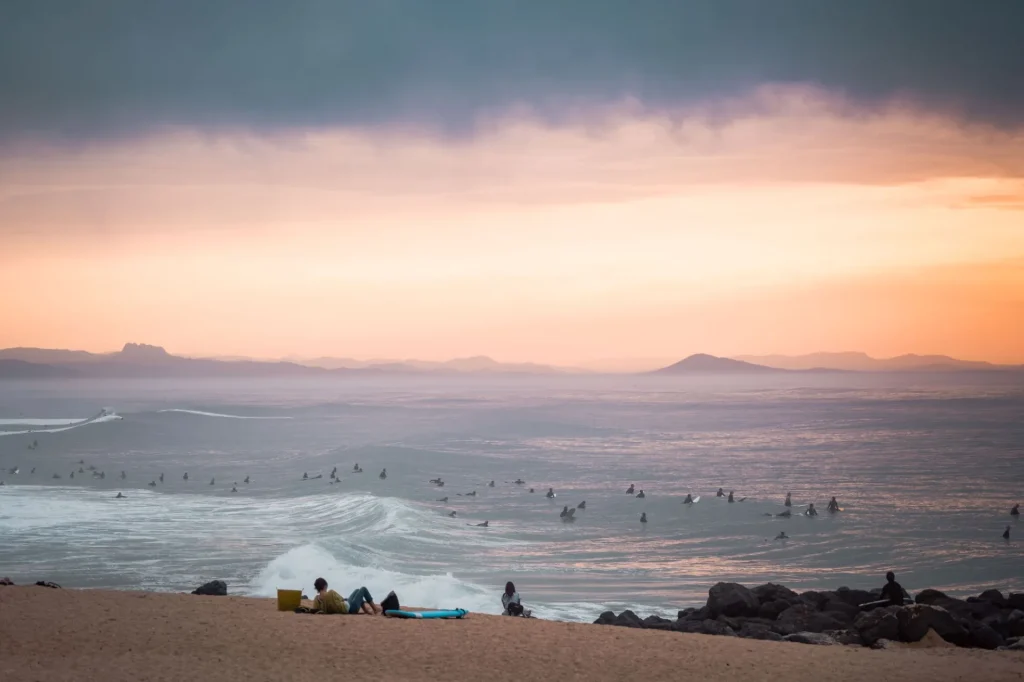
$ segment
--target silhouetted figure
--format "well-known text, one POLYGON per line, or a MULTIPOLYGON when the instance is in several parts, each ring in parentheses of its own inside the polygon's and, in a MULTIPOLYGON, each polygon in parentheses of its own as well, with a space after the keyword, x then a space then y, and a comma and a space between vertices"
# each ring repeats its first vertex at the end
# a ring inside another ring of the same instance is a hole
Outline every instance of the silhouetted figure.
POLYGON ((514 480, 514 484, 519 485, 524 485, 525 483, 525 481, 520 478, 517 478, 515 482, 514 480))
POLYGON ((810 503, 806 511, 805 510, 805 515, 810 516, 817 516, 818 514, 813 503, 810 503))
POLYGON ((125 496, 121 493, 120 492, 116 495, 115 499, 125 499, 125 496))
POLYGON ((215 478, 211 478, 211 480, 209 484, 210 485, 212 486, 215 485, 215 478))
POLYGON ((586 501, 580 501, 582 502, 577 505, 577 509, 586 509, 586 501))
POLYGON ((886 575, 887 582, 881 591, 882 598, 888 600, 890 605, 901 606, 904 604, 904 591, 901 585, 895 579, 895 574, 890 570, 886 575))
POLYGON ((353 468, 353 472, 356 473, 362 473, 363 470, 360 467, 358 463, 355 463, 353 468))
POLYGON ((643 489, 641 489, 639 493, 636 496, 636 498, 643 499, 646 497, 643 489))
POLYGON ((549 487, 549 489, 547 493, 546 492, 546 497, 550 499, 554 498, 556 496, 552 488, 549 487))
POLYGON ((529 491, 529 493, 534 493, 535 491, 535 489, 534 488, 530 488, 529 491))
POLYGON ((379 478, 383 480, 387 478, 387 475, 386 468, 384 468, 379 475, 379 478))
POLYGON ((835 497, 833 496, 830 501, 827 507, 827 512, 834 513, 840 511, 838 503, 835 497))
POLYGON ((437 500, 438 502, 447 503, 449 499, 448 497, 444 497, 437 500))
POLYGON ((189 479, 188 472, 184 473, 183 478, 184 481, 188 481, 189 479))
POLYGON ((784 506, 789 507, 793 506, 792 505, 791 498, 791 493, 787 493, 784 504, 784 506))
POLYGON ((124 470, 122 470, 120 476, 121 480, 125 480, 126 478, 126 474, 124 470))
POLYGON ((75 472, 73 471, 72 471, 69 476, 69 478, 74 479, 75 472))
POLYGON ((154 481, 152 481, 148 484, 146 484, 150 487, 155 487, 156 485, 155 479, 154 481))
POLYGON ((630 484, 627 490, 627 494, 634 494, 635 488, 634 484, 630 484))
POLYGON ((304 472, 302 478, 304 480, 308 480, 308 473, 306 472, 304 472))
POLYGON ((775 540, 788 540, 789 536, 784 532, 786 531, 780 531, 780 532, 775 538, 775 540))
POLYGON ((250 483, 250 476, 247 475, 244 480, 243 483, 248 484, 250 483))
POLYGON ((645 512, 641 514, 640 521, 641 523, 646 524, 648 521, 646 513, 645 512))
POLYGON ((448 515, 448 516, 453 518, 457 515, 456 511, 451 511, 448 515))
POLYGON ((1020 515, 1019 504, 1020 503, 1016 504, 1011 508, 1010 515, 1016 517, 1020 515))
POLYGON ((495 481, 493 480, 491 480, 488 485, 488 487, 495 487, 495 481))
POLYGON ((232 493, 237 493, 237 487, 235 487, 233 486, 231 490, 232 493))
POLYGON ((686 498, 684 499, 683 504, 693 504, 694 502, 693 497, 692 499, 692 494, 687 494, 686 498))
POLYGON ((159 482, 162 483, 164 482, 164 475, 162 472, 159 477, 159 482))
MULTIPOLYGON (((475 523, 475 527, 485 527, 483 528, 489 527, 489 521, 484 521, 484 522, 476 524, 475 523)), ((472 524, 466 524, 469 525, 474 525, 472 524)))
POLYGON ((1002 535, 1003 539, 1005 540, 1009 540, 1010 538, 1010 531, 1011 527, 1007 525, 1002 535))
POLYGON ((560 513, 560 517, 563 518, 568 515, 568 505, 564 506, 560 513))
POLYGON ((721 497, 725 496, 723 488, 719 488, 716 494, 716 497, 721 497))

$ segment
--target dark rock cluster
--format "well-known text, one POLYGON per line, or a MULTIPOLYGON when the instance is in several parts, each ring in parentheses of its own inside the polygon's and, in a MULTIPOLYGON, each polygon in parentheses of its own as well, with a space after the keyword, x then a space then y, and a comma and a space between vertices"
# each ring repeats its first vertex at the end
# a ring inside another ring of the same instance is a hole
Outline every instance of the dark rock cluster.
POLYGON ((224 581, 218 580, 214 580, 199 587, 191 593, 194 595, 225 596, 227 595, 227 585, 224 581))
POLYGON ((917 642, 931 630, 947 641, 962 647, 1024 649, 1024 599, 1024 593, 1014 593, 1004 597, 997 589, 964 600, 952 598, 936 590, 923 590, 916 598, 916 603, 903 606, 888 606, 866 610, 861 606, 881 599, 880 591, 855 590, 844 587, 831 591, 797 593, 784 586, 770 583, 752 588, 733 583, 718 583, 710 589, 706 606, 679 611, 675 620, 654 616, 641 618, 631 611, 602 613, 595 623, 620 626, 821 645, 841 644, 880 647, 892 641, 917 642))

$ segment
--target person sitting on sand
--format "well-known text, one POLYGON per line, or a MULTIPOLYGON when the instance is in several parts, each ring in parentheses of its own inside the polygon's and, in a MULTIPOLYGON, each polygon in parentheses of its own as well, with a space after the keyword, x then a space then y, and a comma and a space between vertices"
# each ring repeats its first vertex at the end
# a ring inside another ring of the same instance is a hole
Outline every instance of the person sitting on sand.
POLYGON ((895 579, 895 574, 890 570, 886 575, 887 582, 880 592, 883 599, 888 599, 890 605, 900 606, 904 605, 905 594, 902 587, 895 579))
POLYGON ((503 609, 502 615, 511 616, 515 616, 530 617, 532 613, 521 605, 521 600, 512 582, 506 582, 505 591, 501 598, 503 609))
POLYGON ((313 599, 314 608, 325 614, 359 614, 376 615, 381 613, 380 608, 374 603, 371 595, 365 587, 356 588, 346 601, 336 591, 328 589, 328 582, 321 577, 316 579, 314 586, 318 595, 313 599))

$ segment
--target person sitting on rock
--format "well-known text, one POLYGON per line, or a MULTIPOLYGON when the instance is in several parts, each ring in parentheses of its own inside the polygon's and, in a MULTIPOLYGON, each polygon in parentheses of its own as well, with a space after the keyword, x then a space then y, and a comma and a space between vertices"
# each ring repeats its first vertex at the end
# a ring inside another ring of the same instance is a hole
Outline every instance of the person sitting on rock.
POLYGON ((371 595, 365 587, 356 588, 346 601, 336 591, 328 589, 328 582, 321 577, 316 579, 314 586, 318 595, 313 599, 314 608, 324 614, 359 614, 376 615, 381 613, 380 608, 374 603, 371 595))
POLYGON ((881 589, 881 595, 883 599, 888 599, 890 605, 901 606, 904 604, 904 591, 901 585, 895 579, 895 574, 891 571, 886 573, 887 584, 881 589))
POLYGON ((520 597, 513 583, 510 581, 506 583, 505 590, 501 598, 503 609, 502 615, 527 617, 531 617, 531 611, 526 609, 522 606, 520 597))

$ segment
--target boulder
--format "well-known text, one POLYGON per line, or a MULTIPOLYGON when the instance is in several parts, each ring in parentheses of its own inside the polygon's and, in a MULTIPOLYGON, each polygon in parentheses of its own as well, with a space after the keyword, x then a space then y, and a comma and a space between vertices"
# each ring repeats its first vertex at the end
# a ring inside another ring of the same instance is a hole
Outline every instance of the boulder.
POLYGON ((951 599, 945 594, 939 590, 929 589, 924 589, 915 597, 915 603, 919 604, 936 605, 936 602, 951 599))
POLYGON ((707 605, 713 618, 722 615, 733 617, 757 615, 760 603, 752 591, 741 585, 733 583, 718 582, 709 591, 707 605))
POLYGON ((214 580, 202 585, 191 593, 195 595, 222 596, 227 596, 227 585, 224 581, 218 580, 214 580))
POLYGON ((601 613, 597 620, 596 619, 593 624, 613 625, 617 614, 611 611, 606 611, 601 613))
POLYGON ((762 603, 758 610, 758 616, 770 620, 776 620, 780 614, 792 606, 790 602, 779 600, 762 603))
POLYGON ((1005 641, 995 630, 981 622, 977 621, 967 621, 965 624, 968 631, 967 642, 966 646, 992 650, 1004 645, 1005 641))
POLYGON ((945 640, 962 646, 966 643, 967 631, 949 612, 940 607, 921 604, 898 608, 896 614, 899 625, 899 640, 906 642, 916 642, 924 638, 930 628, 945 640))
POLYGON ((641 628, 645 627, 642 621, 633 611, 627 609, 617 616, 611 624, 622 627, 641 628))
POLYGON ((695 608, 692 607, 677 611, 677 619, 686 619, 692 614, 698 610, 695 608))
POLYGON ((1008 635, 1010 637, 1019 637, 1024 636, 1024 611, 1015 609, 1008 613, 1006 619, 1008 635))
POLYGON ((860 607, 852 605, 838 599, 833 599, 824 604, 822 611, 829 614, 837 619, 846 621, 851 623, 860 612, 860 607))
POLYGON ((844 629, 850 624, 851 620, 842 616, 836 617, 830 613, 818 611, 811 605, 803 603, 794 605, 781 613, 776 622, 778 630, 786 634, 791 634, 799 632, 815 632, 819 633, 829 630, 835 630, 844 629))
POLYGON ((742 638, 775 641, 782 641, 783 636, 773 631, 767 626, 759 623, 745 622, 736 634, 742 638))
POLYGON ((672 628, 675 631, 685 633, 730 636, 734 636, 737 634, 730 627, 716 620, 707 619, 703 621, 686 620, 676 621, 672 628))
POLYGON ((1007 603, 1009 608, 1020 610, 1024 611, 1024 593, 1010 593, 1007 599, 1007 603))
POLYGON ((798 594, 785 586, 772 583, 768 583, 763 585, 757 586, 750 590, 757 598, 760 604, 764 604, 776 601, 781 601, 791 603, 796 603, 800 598, 798 594))
POLYGON ((652 615, 643 619, 642 623, 645 628, 660 629, 668 629, 672 626, 673 621, 656 615, 652 615))
POLYGON ((1018 640, 1011 644, 1008 644, 1004 647, 1008 650, 1015 651, 1024 651, 1024 640, 1018 640))
POLYGON ((851 589, 847 587, 841 587, 835 592, 836 600, 840 601, 859 610, 860 605, 881 599, 880 590, 871 591, 851 589))
POLYGON ((834 639, 837 644, 856 646, 863 646, 864 643, 862 638, 856 630, 849 629, 845 630, 826 631, 824 634, 828 635, 834 639))
POLYGON ((813 591, 808 591, 800 594, 800 601, 815 608, 817 610, 822 610, 823 606, 834 596, 834 593, 813 591))
POLYGON ((978 600, 990 603, 1001 608, 1005 608, 1009 607, 1007 600, 999 590, 995 589, 989 589, 991 590, 986 590, 979 595, 978 600))
POLYGON ((893 640, 898 640, 900 632, 898 619, 894 611, 903 607, 894 607, 890 606, 860 613, 854 621, 854 628, 860 635, 865 645, 872 646, 880 639, 893 640))
POLYGON ((783 639, 785 641, 805 644, 820 645, 836 645, 837 643, 833 638, 828 635, 822 633, 808 632, 799 632, 787 635, 783 639))

